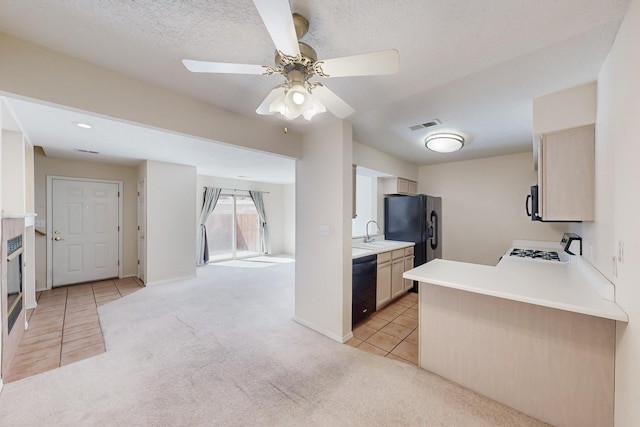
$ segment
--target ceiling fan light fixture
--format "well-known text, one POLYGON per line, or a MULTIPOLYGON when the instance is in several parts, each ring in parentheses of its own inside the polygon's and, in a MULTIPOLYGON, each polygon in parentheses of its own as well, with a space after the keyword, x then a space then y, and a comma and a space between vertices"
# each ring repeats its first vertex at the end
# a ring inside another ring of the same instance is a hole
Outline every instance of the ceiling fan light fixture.
POLYGON ((305 87, 301 84, 293 84, 287 92, 285 96, 284 102, 287 108, 296 113, 296 117, 303 113, 305 111, 312 107, 313 102, 311 98, 311 95, 305 87))
POLYGON ((327 111, 325 106, 311 94, 304 84, 297 83, 286 89, 286 86, 269 105, 268 109, 268 113, 264 112, 261 114, 272 114, 279 113, 287 120, 293 120, 302 115, 308 121, 316 115, 327 111))
POLYGON ((316 114, 320 114, 326 112, 326 107, 321 103, 314 97, 312 97, 313 105, 313 107, 302 113, 305 120, 310 121, 316 114))
POLYGON ((435 133, 426 137, 425 142, 426 148, 439 153, 451 153, 460 150, 464 145, 465 139, 460 135, 453 133, 435 133))
POLYGON ((282 92, 269 106, 269 112, 273 114, 274 113, 279 113, 284 116, 286 108, 285 107, 284 101, 286 93, 287 92, 283 91, 282 92))
POLYGON ((299 105, 303 105, 306 99, 306 96, 302 93, 297 91, 295 92, 294 92, 291 98, 291 100, 294 104, 299 105))

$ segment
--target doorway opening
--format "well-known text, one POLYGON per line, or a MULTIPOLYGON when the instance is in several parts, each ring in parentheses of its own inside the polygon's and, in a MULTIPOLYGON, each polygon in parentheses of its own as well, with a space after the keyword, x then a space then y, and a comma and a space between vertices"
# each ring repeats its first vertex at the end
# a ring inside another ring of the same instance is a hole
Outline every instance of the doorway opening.
POLYGON ((209 262, 246 258, 260 255, 262 245, 260 227, 260 218, 254 203, 249 195, 233 194, 221 194, 214 210, 206 222, 209 250, 209 262))

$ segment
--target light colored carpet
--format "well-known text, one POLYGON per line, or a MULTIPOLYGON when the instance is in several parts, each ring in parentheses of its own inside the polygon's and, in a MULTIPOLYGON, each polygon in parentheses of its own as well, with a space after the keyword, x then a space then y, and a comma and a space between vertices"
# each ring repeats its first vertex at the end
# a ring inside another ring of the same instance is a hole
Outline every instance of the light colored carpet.
POLYGON ((288 263, 295 262, 295 259, 290 257, 282 257, 272 256, 268 255, 270 256, 264 256, 252 257, 245 260, 257 262, 274 263, 288 263))
POLYGON ((149 287, 99 308, 107 351, 102 355, 6 385, 0 396, 0 425, 5 426, 361 426, 539 426, 539 422, 423 370, 337 343, 292 321, 294 313, 294 263, 277 265, 265 270, 209 266, 198 268, 198 278, 149 287))
POLYGON ((260 268, 269 267, 275 264, 269 264, 271 263, 261 262, 254 262, 247 260, 229 260, 227 261, 223 261, 212 264, 221 267, 228 267, 251 268, 260 268))
POLYGON ((231 267, 252 268, 260 268, 267 267, 278 264, 296 262, 293 258, 284 257, 264 256, 259 256, 257 257, 247 258, 239 260, 231 260, 214 263, 219 266, 231 267))

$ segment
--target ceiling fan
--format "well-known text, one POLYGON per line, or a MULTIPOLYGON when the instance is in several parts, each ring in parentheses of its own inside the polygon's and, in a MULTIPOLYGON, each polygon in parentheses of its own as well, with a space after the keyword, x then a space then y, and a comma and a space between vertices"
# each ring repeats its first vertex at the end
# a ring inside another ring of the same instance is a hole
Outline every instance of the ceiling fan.
POLYGON ((351 106, 320 82, 309 80, 315 76, 326 78, 335 77, 396 74, 399 70, 399 56, 397 50, 387 50, 370 53, 317 61, 316 51, 307 44, 299 41, 308 31, 309 21, 300 14, 292 13, 288 0, 253 0, 256 7, 276 47, 275 66, 210 62, 186 59, 182 61, 189 71, 203 73, 226 73, 268 75, 278 74, 284 76, 285 82, 273 88, 256 110, 257 114, 266 115, 279 113, 291 121, 301 115, 309 121, 314 115, 328 110, 337 117, 344 118, 350 115, 355 111, 351 106))

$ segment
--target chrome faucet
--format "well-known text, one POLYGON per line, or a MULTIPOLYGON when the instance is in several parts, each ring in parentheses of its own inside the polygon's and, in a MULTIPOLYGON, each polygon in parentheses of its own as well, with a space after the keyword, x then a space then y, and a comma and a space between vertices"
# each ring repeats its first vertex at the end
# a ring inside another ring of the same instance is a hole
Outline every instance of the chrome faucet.
POLYGON ((378 225, 376 221, 372 220, 368 221, 365 228, 366 228, 366 236, 364 240, 364 243, 374 242, 375 238, 370 236, 369 233, 369 224, 372 223, 376 225, 377 232, 381 231, 380 230, 378 225))

